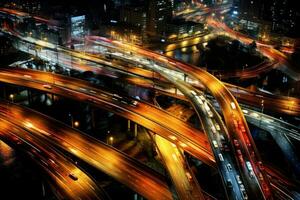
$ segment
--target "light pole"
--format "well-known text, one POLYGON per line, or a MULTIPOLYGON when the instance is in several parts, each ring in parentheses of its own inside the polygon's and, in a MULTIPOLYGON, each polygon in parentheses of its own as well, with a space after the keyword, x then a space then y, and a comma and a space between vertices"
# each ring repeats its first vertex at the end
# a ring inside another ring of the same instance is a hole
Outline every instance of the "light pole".
POLYGON ((77 129, 79 127, 79 123, 80 122, 76 121, 75 120, 74 125, 77 129))
POLYGON ((288 109, 290 112, 292 108, 293 110, 294 101, 291 101, 289 104, 288 109))
POLYGON ((73 117, 71 113, 69 113, 69 117, 71 118, 71 125, 73 128, 73 117))
POLYGON ((10 94, 9 97, 11 100, 13 104, 14 102, 14 94, 10 94))
POLYGON ((111 146, 113 146, 113 142, 114 138, 111 136, 110 135, 109 140, 111 144, 111 146))
POLYGON ((73 127, 78 128, 80 124, 79 121, 74 121, 74 119, 71 113, 69 113, 69 115, 71 119, 71 124, 72 128, 75 128, 73 127))

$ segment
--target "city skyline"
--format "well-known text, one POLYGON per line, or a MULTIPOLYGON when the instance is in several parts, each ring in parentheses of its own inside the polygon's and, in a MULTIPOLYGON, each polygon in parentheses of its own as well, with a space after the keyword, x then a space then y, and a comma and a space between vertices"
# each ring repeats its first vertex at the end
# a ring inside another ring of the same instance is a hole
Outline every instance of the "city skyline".
POLYGON ((151 199, 155 200, 172 199, 190 200, 223 199, 235 200, 274 199, 299 199, 300 164, 299 155, 300 122, 299 10, 291 0, 194 0, 190 1, 168 0, 137 0, 75 1, 7 0, 0 3, 0 98, 0 167, 8 172, 2 175, 3 199, 123 199, 134 200, 151 199))

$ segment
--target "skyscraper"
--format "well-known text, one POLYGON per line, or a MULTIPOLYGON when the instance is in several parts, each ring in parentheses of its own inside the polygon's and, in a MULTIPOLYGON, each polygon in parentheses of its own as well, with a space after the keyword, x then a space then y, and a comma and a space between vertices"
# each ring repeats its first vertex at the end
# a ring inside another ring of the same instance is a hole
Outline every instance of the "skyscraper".
POLYGON ((240 0, 239 6, 240 10, 240 17, 245 20, 257 23, 263 24, 269 23, 271 27, 270 26, 270 30, 274 33, 278 33, 287 34, 291 35, 296 34, 296 27, 297 29, 300 14, 297 8, 296 2, 293 0, 272 0, 274 1, 266 0, 240 0))
POLYGON ((148 16, 147 31, 149 35, 165 35, 165 30, 167 22, 171 20, 172 18, 172 4, 170 0, 150 0, 148 6, 148 16))
POLYGON ((272 29, 275 32, 287 34, 296 32, 297 14, 299 18, 299 11, 296 10, 297 6, 295 5, 295 1, 291 0, 274 0, 270 8, 271 13, 272 29))

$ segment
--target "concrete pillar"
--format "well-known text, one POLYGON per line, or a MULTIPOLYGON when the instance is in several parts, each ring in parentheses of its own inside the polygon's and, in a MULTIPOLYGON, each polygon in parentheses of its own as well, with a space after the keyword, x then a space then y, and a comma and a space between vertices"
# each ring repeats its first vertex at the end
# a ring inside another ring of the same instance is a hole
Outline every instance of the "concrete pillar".
POLYGON ((131 122, 128 118, 127 129, 127 131, 130 131, 131 127, 131 122))
POLYGON ((27 93, 28 104, 31 105, 32 101, 32 96, 31 89, 30 91, 28 88, 27 93))
POLYGON ((143 197, 138 194, 134 194, 134 200, 143 200, 143 197))
POLYGON ((279 147, 281 148, 282 152, 285 156, 285 157, 293 169, 294 175, 296 178, 296 179, 300 180, 300 169, 299 158, 294 148, 293 149, 293 145, 286 135, 284 133, 269 131, 269 132, 279 147))
POLYGON ((51 94, 51 99, 52 103, 54 103, 55 97, 55 95, 53 94, 51 94))
POLYGON ((91 116, 92 128, 94 129, 96 125, 95 122, 95 112, 94 114, 95 110, 92 106, 91 108, 91 116))
POLYGON ((136 124, 134 124, 134 136, 136 139, 137 135, 137 131, 138 125, 136 124))
POLYGON ((6 88, 6 86, 4 84, 3 91, 3 95, 4 99, 7 99, 6 88))

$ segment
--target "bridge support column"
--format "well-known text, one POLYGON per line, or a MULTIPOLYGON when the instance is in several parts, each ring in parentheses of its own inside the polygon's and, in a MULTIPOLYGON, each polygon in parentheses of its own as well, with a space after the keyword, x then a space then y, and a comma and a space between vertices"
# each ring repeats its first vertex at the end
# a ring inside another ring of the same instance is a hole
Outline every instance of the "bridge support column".
POLYGON ((127 122, 127 131, 130 131, 131 127, 131 121, 129 119, 127 122))
POLYGON ((93 130, 96 126, 95 121, 95 111, 94 107, 91 107, 91 122, 92 128, 93 130))
POLYGON ((143 197, 138 194, 134 194, 134 200, 143 200, 143 197))
POLYGON ((32 101, 32 95, 31 90, 28 89, 27 92, 27 96, 28 104, 31 105, 32 101))
POLYGON ((4 86, 3 89, 3 98, 6 99, 7 99, 7 97, 6 86, 4 86))
POLYGON ((134 127, 134 138, 138 137, 137 136, 137 130, 138 126, 135 122, 134 127))
POLYGON ((53 94, 51 94, 51 99, 52 103, 54 103, 55 97, 55 95, 53 94))
POLYGON ((279 147, 281 148, 282 152, 290 165, 294 173, 295 178, 298 180, 300 180, 300 169, 299 158, 297 154, 294 150, 293 144, 291 142, 287 136, 278 132, 273 132, 271 131, 269 132, 279 147))

